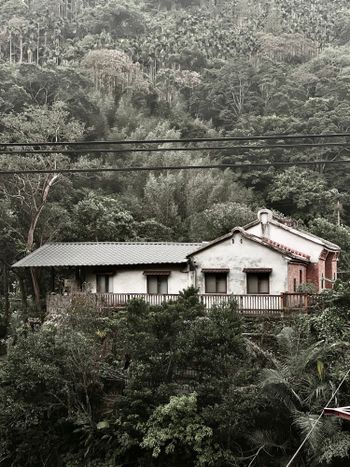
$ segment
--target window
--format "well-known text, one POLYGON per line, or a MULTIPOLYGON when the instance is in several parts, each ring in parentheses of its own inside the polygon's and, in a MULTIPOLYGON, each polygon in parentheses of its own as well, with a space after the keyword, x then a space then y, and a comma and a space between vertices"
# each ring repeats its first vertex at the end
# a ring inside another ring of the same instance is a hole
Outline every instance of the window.
POLYGON ((297 280, 295 277, 293 280, 293 292, 295 293, 297 290, 297 280))
POLYGON ((222 272, 218 273, 205 273, 205 293, 215 293, 226 294, 227 292, 227 273, 225 272, 222 272))
POLYGON ((164 275, 147 275, 147 293, 150 294, 168 294, 168 276, 164 275))
POLYGON ((250 294, 269 294, 269 273, 260 273, 256 272, 258 273, 247 273, 247 293, 250 294))
POLYGON ((110 275, 102 274, 97 274, 96 277, 96 287, 97 293, 109 293, 110 291, 110 275))
POLYGON ((299 283, 302 284, 303 282, 303 272, 300 268, 299 273, 299 283))

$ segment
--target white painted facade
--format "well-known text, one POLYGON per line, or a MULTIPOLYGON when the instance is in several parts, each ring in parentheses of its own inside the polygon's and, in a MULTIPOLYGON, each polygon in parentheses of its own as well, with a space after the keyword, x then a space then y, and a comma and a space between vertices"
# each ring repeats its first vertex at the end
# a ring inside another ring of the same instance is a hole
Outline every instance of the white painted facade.
MULTIPOLYGON (((288 290, 288 258, 278 252, 257 243, 245 237, 239 232, 235 232, 233 237, 216 244, 192 256, 192 271, 189 267, 181 268, 177 267, 167 268, 152 268, 158 271, 170 271, 168 278, 168 294, 176 294, 190 286, 198 288, 201 294, 206 293, 205 286, 205 273, 201 270, 206 269, 230 270, 227 274, 227 294, 247 294, 247 276, 243 268, 271 268, 269 294, 278 294, 288 290)), ((116 269, 109 277, 109 293, 147 293, 147 267, 137 269, 116 269)), ((96 293, 97 289, 97 282, 96 271, 91 270, 86 272, 86 290, 96 293)), ((103 270, 98 272, 103 275, 103 270)))
POLYGON ((314 241, 303 236, 302 237, 296 233, 293 233, 293 229, 288 230, 273 223, 268 223, 264 230, 263 224, 259 223, 245 230, 250 234, 255 235, 261 238, 264 237, 268 238, 273 241, 285 245, 290 245, 292 248, 310 256, 311 262, 318 262, 320 256, 324 247, 320 244, 314 241))
POLYGON ((200 252, 191 256, 195 267, 195 281, 194 286, 199 289, 199 293, 205 294, 205 273, 201 270, 210 269, 229 269, 227 277, 227 294, 247 294, 247 275, 243 270, 246 268, 271 268, 270 281, 270 294, 278 294, 288 290, 288 258, 277 252, 269 248, 259 244, 245 237, 239 232, 235 232, 232 238, 227 239, 200 252))
MULTIPOLYGON (((258 220, 244 228, 236 228, 230 233, 197 249, 186 258, 182 264, 146 264, 142 266, 111 266, 107 269, 89 267, 84 270, 84 289, 93 293, 98 292, 97 283, 97 275, 108 277, 108 292, 118 294, 145 294, 150 293, 147 283, 150 274, 156 276, 159 271, 159 277, 167 278, 167 294, 176 294, 191 286, 197 288, 200 294, 211 293, 224 293, 238 295, 244 295, 249 293, 247 280, 252 281, 250 274, 256 276, 259 283, 263 281, 268 282, 268 292, 259 291, 255 293, 277 295, 287 292, 296 292, 297 286, 311 281, 321 290, 326 287, 325 278, 330 277, 329 283, 336 279, 336 263, 339 247, 312 235, 287 226, 274 219, 271 211, 265 209, 258 212, 258 220), (206 282, 206 274, 213 275, 217 274, 226 281, 225 292, 221 290, 224 286, 216 287, 217 292, 207 291, 206 282), (327 255, 332 263, 326 264, 327 255), (265 279, 260 277, 265 274, 265 279)), ((164 294, 164 290, 157 293, 164 294)))
MULTIPOLYGON (((121 269, 117 268, 113 273, 109 275, 109 293, 127 293, 134 294, 147 293, 147 275, 143 274, 150 268, 131 269, 121 269)), ((187 267, 179 268, 175 266, 171 268, 154 268, 151 270, 164 271, 170 271, 168 278, 168 294, 177 294, 182 290, 188 288, 192 283, 190 274, 187 267)), ((97 276, 96 271, 90 270, 86 272, 85 285, 86 290, 96 294, 97 288, 97 276)), ((102 270, 98 273, 103 274, 102 270)))

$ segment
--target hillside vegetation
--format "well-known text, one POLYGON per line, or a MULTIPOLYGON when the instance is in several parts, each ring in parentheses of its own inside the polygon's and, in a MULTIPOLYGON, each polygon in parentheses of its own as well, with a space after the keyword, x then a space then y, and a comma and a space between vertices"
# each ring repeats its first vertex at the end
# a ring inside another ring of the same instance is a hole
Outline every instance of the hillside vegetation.
MULTIPOLYGON (((346 0, 204 1, 40 0, 0 0, 0 142, 39 142, 140 139, 272 134, 317 134, 349 131, 350 99, 350 9, 346 0)), ((349 270, 350 219, 347 166, 319 163, 310 166, 217 170, 144 172, 119 174, 25 175, 2 177, 0 181, 1 211, 0 224, 3 285, 9 281, 8 269, 15 259, 48 241, 162 240, 169 241, 209 240, 251 220, 257 209, 266 206, 298 220, 300 226, 339 244, 343 249, 340 269, 349 270)), ((88 168, 223 163, 336 161, 348 158, 348 149, 342 145, 298 148, 237 149, 139 153, 0 155, 0 169, 88 168)), ((31 282, 25 276, 18 278, 24 299, 31 291, 31 282)), ((44 279, 39 277, 34 280, 45 290, 44 279)), ((322 141, 305 139, 306 143, 322 141)))
MULTIPOLYGON (((131 301, 127 310, 104 316, 78 302, 65 314, 52 314, 39 331, 33 332, 18 327, 16 341, 10 340, 7 360, 0 360, 0 441, 1 464, 6 467, 38 466, 67 467, 110 467, 114 466, 175 467, 245 467, 249 466, 284 467, 309 431, 349 368, 349 288, 338 285, 337 289, 325 297, 325 310, 312 316, 302 316, 293 321, 243 321, 236 312, 234 304, 205 311, 192 290, 186 291, 177 303, 166 303, 161 307, 151 307, 140 301, 131 301)), ((294 464, 295 466, 344 467, 349 465, 350 439, 348 423, 329 417, 322 417, 294 464)), ((343 406, 349 404, 350 388, 348 379, 343 384, 330 405, 343 406)))
MULTIPOLYGON (((186 151, 186 144, 182 151, 105 153, 0 154, 0 170, 186 165, 293 161, 296 165, 245 169, 117 173, 0 175, 0 337, 7 334, 7 357, 0 359, 0 464, 6 467, 110 467, 114 466, 175 467, 274 467, 286 465, 349 368, 349 287, 340 283, 325 295, 322 311, 290 322, 244 322, 236 313, 234 304, 205 313, 193 290, 185 292, 179 302, 156 308, 134 301, 125 312, 101 317, 78 303, 65 315, 52 316, 35 333, 27 326, 27 316, 38 316, 29 306, 35 285, 37 305, 49 286, 46 275, 9 270, 14 261, 48 241, 208 241, 254 219, 259 208, 267 206, 283 215, 297 219, 299 226, 342 246, 339 269, 350 271, 350 177, 345 165, 297 165, 305 161, 341 161, 350 157, 348 147, 334 146, 186 151), (10 298, 21 296, 23 312, 10 316, 10 298)), ((184 138, 253 135, 343 133, 350 132, 350 4, 345 0, 0 0, 0 145, 6 143, 184 138)), ((293 465, 344 467, 349 465, 350 440, 348 423, 323 417, 293 465)), ((350 404, 350 388, 347 379, 332 404, 340 406, 350 404)), ((326 141, 305 138, 305 143, 326 141)))

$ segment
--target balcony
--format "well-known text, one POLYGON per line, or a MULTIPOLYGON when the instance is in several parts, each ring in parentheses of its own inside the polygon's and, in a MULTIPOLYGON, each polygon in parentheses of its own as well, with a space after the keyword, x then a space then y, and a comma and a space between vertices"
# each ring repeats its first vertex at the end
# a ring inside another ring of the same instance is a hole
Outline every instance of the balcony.
MULTIPOLYGON (((198 297, 201 303, 208 309, 215 305, 236 301, 238 308, 238 312, 244 315, 257 316, 283 316, 295 312, 304 313, 308 312, 319 303, 319 295, 292 293, 285 293, 278 295, 233 295, 211 294, 199 294, 198 297)), ((47 300, 47 312, 62 309, 66 309, 78 302, 85 301, 87 304, 95 306, 98 310, 109 309, 121 309, 125 308, 130 300, 135 299, 141 299, 151 305, 160 305, 165 302, 173 302, 178 300, 181 295, 175 294, 166 294, 162 295, 154 294, 141 294, 132 293, 128 294, 110 293, 74 293, 67 295, 48 295, 47 300)))

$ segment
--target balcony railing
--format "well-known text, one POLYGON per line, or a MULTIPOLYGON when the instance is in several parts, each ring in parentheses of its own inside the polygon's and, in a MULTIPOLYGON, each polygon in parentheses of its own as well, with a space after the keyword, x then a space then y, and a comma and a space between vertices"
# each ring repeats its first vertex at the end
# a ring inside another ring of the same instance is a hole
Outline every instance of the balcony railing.
MULTIPOLYGON (((251 294, 247 295, 198 294, 201 303, 208 309, 215 305, 235 301, 239 312, 246 315, 279 315, 290 312, 308 312, 314 305, 318 303, 318 295, 291 293, 285 293, 278 295, 255 295, 251 294)), ((161 294, 125 293, 74 293, 67 295, 49 295, 47 298, 47 310, 50 311, 57 309, 67 308, 78 301, 85 301, 99 309, 118 309, 125 308, 130 300, 135 299, 141 299, 151 305, 160 305, 165 302, 177 301, 181 295, 175 294, 161 294)))

